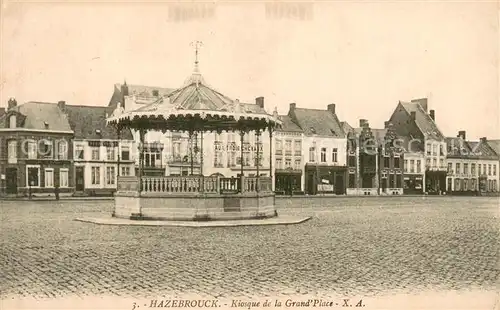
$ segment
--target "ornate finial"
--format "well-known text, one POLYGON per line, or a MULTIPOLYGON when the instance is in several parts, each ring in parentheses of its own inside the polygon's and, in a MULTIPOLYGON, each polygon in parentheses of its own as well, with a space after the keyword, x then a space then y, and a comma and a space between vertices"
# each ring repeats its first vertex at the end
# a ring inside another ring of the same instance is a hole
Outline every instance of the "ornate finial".
POLYGON ((127 86, 127 83, 125 78, 124 80, 124 84, 122 85, 127 86))
POLYGON ((277 107, 275 107, 273 113, 273 117, 277 119, 278 118, 278 114, 277 107))
POLYGON ((193 41, 192 43, 191 41, 191 46, 194 46, 195 48, 195 72, 198 72, 199 68, 198 67, 199 60, 198 62, 198 54, 199 48, 204 44, 200 41, 193 41))

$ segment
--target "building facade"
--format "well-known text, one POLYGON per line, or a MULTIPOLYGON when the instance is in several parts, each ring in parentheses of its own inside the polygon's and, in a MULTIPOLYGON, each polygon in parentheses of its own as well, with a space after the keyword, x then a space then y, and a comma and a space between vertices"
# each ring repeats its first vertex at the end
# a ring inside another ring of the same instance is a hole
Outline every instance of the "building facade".
POLYGON ((490 147, 485 138, 481 138, 479 142, 466 141, 466 131, 459 131, 457 137, 453 137, 447 138, 447 148, 448 152, 447 161, 448 172, 447 183, 448 194, 459 195, 483 195, 494 194, 498 192, 498 154, 490 147))
POLYGON ((292 122, 298 126, 303 132, 302 153, 304 165, 304 191, 306 195, 330 194, 342 195, 346 193, 347 171, 346 161, 347 143, 347 137, 336 114, 335 108, 335 104, 329 104, 325 110, 297 108, 295 103, 291 103, 289 109, 288 116, 292 122))
POLYGON ((75 188, 75 195, 82 196, 112 195, 116 191, 117 185, 117 175, 135 175, 135 161, 136 147, 130 130, 123 130, 119 132, 114 128, 106 125, 106 118, 112 111, 109 107, 67 105, 62 101, 58 104, 60 109, 67 115, 68 121, 73 132, 72 142, 73 156, 73 172, 75 188))
POLYGON ((347 152, 349 169, 348 182, 349 186, 347 190, 347 195, 399 195, 403 194, 403 155, 402 148, 398 143, 398 138, 390 123, 386 122, 384 129, 370 129, 369 122, 365 119, 361 119, 359 128, 350 129, 348 148, 347 152))
MULTIPOLYGON (((389 121, 392 123, 397 134, 402 137, 411 144, 412 152, 423 152, 425 161, 424 184, 424 192, 430 194, 442 194, 446 192, 446 178, 447 174, 446 155, 446 143, 445 138, 437 126, 435 120, 435 110, 428 111, 428 103, 426 98, 412 100, 411 102, 399 102, 389 121)), ((407 145, 404 149, 408 149, 407 145)))
POLYGON ((274 163, 274 187, 277 194, 291 195, 304 193, 304 159, 303 144, 304 136, 303 131, 292 119, 289 115, 282 115, 280 118, 282 122, 282 127, 275 132, 273 161, 274 163))
POLYGON ((67 121, 67 117, 58 107, 58 103, 28 102, 18 106, 16 100, 11 98, 8 103, 8 110, 0 118, 0 194, 10 196, 54 196, 57 190, 61 195, 71 195, 74 190, 74 184, 72 166, 72 151, 71 140, 73 133, 67 121))

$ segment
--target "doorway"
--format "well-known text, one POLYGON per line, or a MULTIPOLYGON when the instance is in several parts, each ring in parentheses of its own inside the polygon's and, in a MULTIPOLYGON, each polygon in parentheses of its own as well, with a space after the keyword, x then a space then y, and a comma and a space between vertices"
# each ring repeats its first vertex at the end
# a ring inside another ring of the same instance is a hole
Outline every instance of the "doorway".
POLYGON ((6 194, 17 194, 17 168, 6 168, 6 194))
POLYGON ((76 181, 75 188, 76 191, 84 191, 84 167, 75 167, 75 177, 76 181))
POLYGON ((344 178, 342 174, 337 173, 335 177, 335 194, 337 195, 341 195, 345 194, 344 178))
POLYGON ((315 175, 312 173, 311 173, 307 175, 307 194, 310 195, 314 195, 316 194, 315 187, 315 175))

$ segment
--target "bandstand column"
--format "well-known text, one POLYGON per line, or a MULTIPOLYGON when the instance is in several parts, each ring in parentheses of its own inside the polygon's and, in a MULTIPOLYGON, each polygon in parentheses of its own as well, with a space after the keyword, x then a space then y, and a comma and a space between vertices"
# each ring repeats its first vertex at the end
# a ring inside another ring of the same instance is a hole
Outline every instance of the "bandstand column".
POLYGON ((117 176, 120 176, 120 172, 121 150, 121 142, 120 144, 121 138, 121 126, 117 126, 117 131, 118 149, 117 166, 117 176))
POLYGON ((142 192, 142 182, 144 163, 144 149, 145 131, 142 129, 139 130, 140 139, 139 148, 140 148, 139 165, 139 193, 142 192))
POLYGON ((243 185, 244 163, 243 154, 244 154, 243 150, 244 136, 245 133, 243 129, 240 132, 240 192, 243 192, 243 185))
POLYGON ((204 192, 204 181, 203 162, 203 158, 204 154, 203 149, 203 131, 201 131, 200 134, 200 172, 201 178, 200 191, 203 192, 204 192))
POLYGON ((256 184, 256 191, 259 192, 259 188, 260 172, 260 149, 260 137, 261 133, 259 128, 256 132, 256 142, 257 147, 256 154, 257 154, 256 159, 256 171, 257 175, 256 184))
POLYGON ((269 173, 271 180, 271 181, 273 185, 272 177, 273 173, 272 172, 272 161, 273 163, 272 154, 272 144, 273 146, 272 139, 272 129, 273 128, 269 127, 269 139, 270 137, 269 144, 270 148, 268 149, 270 150, 269 157, 270 164, 269 165, 269 173))

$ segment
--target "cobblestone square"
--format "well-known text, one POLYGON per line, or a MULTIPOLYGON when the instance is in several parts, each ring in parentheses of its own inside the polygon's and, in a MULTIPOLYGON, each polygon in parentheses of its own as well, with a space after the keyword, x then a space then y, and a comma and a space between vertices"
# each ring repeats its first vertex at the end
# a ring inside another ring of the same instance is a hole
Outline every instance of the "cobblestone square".
POLYGON ((277 199, 279 214, 313 216, 310 221, 298 225, 251 227, 208 228, 108 226, 73 221, 78 216, 111 215, 113 201, 0 201, 1 215, 0 290, 3 298, 36 296, 37 298, 106 295, 134 297, 175 296, 186 294, 211 297, 280 296, 311 294, 318 296, 349 294, 379 295, 391 292, 413 293, 424 290, 463 290, 470 289, 493 290, 500 277, 499 256, 500 247, 498 198, 403 197, 399 198, 307 198, 277 199))

